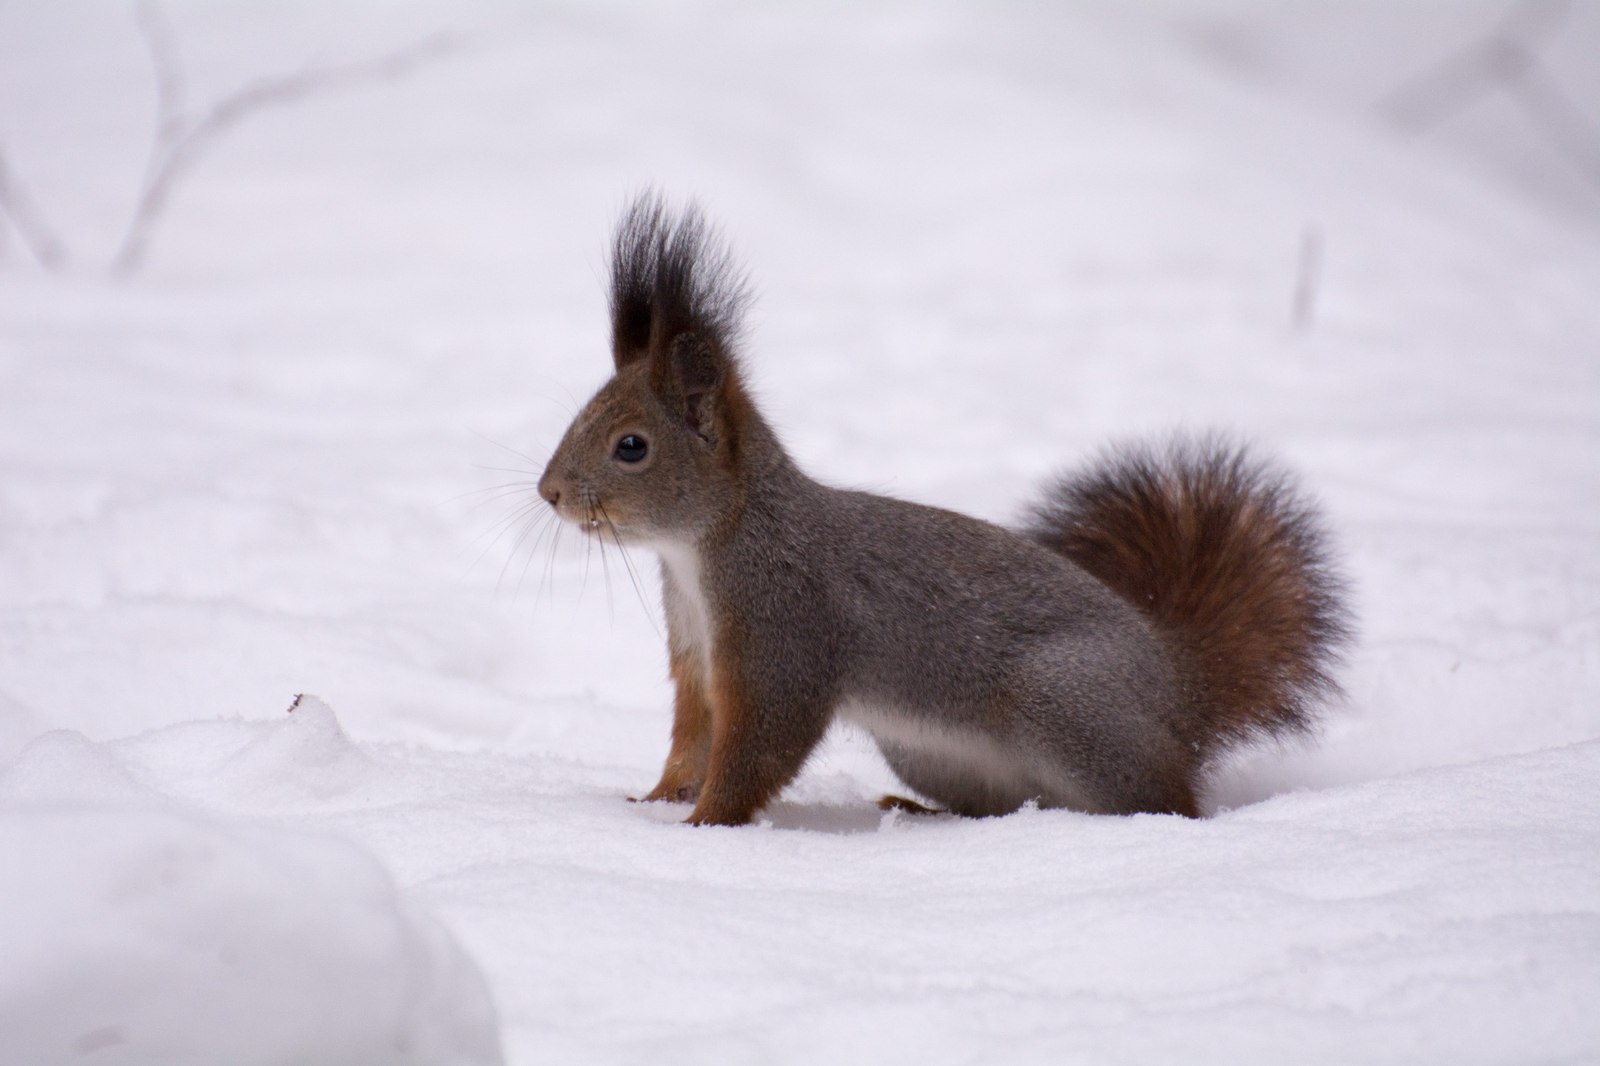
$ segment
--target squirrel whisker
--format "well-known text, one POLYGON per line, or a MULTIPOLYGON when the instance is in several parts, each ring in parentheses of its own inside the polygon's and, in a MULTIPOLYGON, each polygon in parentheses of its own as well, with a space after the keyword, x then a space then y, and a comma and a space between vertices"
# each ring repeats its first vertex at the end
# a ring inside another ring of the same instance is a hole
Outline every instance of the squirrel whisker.
MULTIPOLYGON (((525 501, 512 507, 469 543, 469 548, 489 538, 468 568, 477 566, 501 541, 509 531, 520 524, 524 527, 547 526, 557 520, 547 510, 542 513, 537 503, 525 501)), ((519 537, 503 562, 496 585, 497 591, 523 537, 519 537)))
POLYGON ((502 564, 496 583, 496 593, 500 591, 511 564, 515 560, 530 536, 535 536, 526 553, 514 591, 520 592, 521 586, 532 559, 536 556, 539 545, 553 528, 558 536, 561 522, 547 511, 542 515, 530 513, 525 509, 519 509, 507 525, 509 529, 512 522, 520 523, 521 530, 502 564))
POLYGON ((659 636, 663 636, 655 623, 652 611, 642 589, 642 584, 632 563, 626 548, 614 523, 602 504, 597 501, 597 506, 607 528, 610 532, 627 572, 639 602, 652 626, 659 636))

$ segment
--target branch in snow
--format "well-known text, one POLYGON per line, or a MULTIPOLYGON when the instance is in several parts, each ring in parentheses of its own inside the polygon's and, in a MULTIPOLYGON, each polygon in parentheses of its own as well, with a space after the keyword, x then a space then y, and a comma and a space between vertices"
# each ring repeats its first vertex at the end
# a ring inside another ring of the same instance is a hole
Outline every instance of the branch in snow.
POLYGON ((1600 129, 1596 128, 1574 102, 1572 98, 1542 64, 1534 63, 1514 79, 1508 79, 1506 88, 1540 128, 1551 143, 1561 151, 1595 183, 1600 185, 1600 129))
POLYGON ((58 270, 66 263, 65 246, 39 215, 16 179, 3 152, 0 152, 0 212, 9 218, 13 227, 39 263, 48 270, 58 270))
POLYGON ((1379 103, 1379 109, 1399 128, 1417 134, 1435 126, 1492 91, 1503 90, 1511 96, 1556 149, 1569 157, 1592 180, 1600 184, 1600 133, 1546 68, 1539 50, 1566 22, 1571 10, 1570 0, 1527 0, 1515 6, 1490 34, 1395 88, 1379 103))
POLYGON ((409 46, 371 60, 320 68, 249 82, 197 114, 185 110, 183 68, 169 26, 153 0, 139 5, 139 22, 156 74, 158 115, 157 129, 134 215, 111 264, 112 273, 127 276, 142 266, 152 231, 169 204, 174 188, 221 135, 255 112, 350 87, 403 77, 419 66, 454 50, 454 38, 439 33, 409 46))
POLYGON ((1314 321, 1322 271, 1323 244, 1320 230, 1314 226, 1307 226, 1302 233, 1298 251, 1295 284, 1292 298, 1291 317, 1293 328, 1298 332, 1307 331, 1314 321))

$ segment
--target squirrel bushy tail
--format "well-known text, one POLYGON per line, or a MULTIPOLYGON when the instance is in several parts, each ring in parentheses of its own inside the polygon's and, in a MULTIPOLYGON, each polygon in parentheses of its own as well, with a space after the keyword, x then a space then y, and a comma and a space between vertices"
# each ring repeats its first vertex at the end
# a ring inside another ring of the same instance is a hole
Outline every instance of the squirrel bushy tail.
POLYGON ((1085 471, 1063 476, 1050 486, 1025 527, 1026 534, 1079 565, 1143 612, 1172 652, 1185 685, 1188 708, 1174 728, 1202 762, 1224 748, 1256 738, 1308 731, 1319 701, 1339 691, 1331 672, 1353 631, 1343 600, 1343 582, 1332 567, 1318 514, 1285 475, 1255 460, 1241 444, 1219 437, 1175 438, 1162 449, 1142 444, 1113 450, 1085 471))

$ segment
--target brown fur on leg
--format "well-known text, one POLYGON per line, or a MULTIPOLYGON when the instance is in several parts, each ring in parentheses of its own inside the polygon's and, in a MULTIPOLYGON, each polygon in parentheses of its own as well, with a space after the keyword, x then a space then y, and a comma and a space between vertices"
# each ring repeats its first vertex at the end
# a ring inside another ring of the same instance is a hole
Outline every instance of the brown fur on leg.
POLYGON ((758 743, 750 736, 750 702, 740 687, 732 682, 731 671, 719 663, 713 671, 711 709, 712 738, 706 778, 694 809, 686 822, 695 825, 746 825, 755 813, 782 784, 769 782, 759 771, 758 743))
POLYGON ((646 802, 666 801, 695 802, 705 782, 712 743, 712 713, 704 689, 700 665, 687 654, 674 654, 671 659, 670 672, 675 684, 674 718, 671 746, 659 783, 642 800, 646 802))
POLYGON ((782 696, 759 697, 743 681, 736 664, 743 661, 727 640, 718 640, 718 655, 713 667, 711 698, 712 739, 707 776, 698 800, 687 822, 696 825, 744 825, 796 776, 827 725, 827 713, 809 714, 815 708, 777 705, 782 696), (818 724, 816 728, 796 728, 812 718, 818 724))

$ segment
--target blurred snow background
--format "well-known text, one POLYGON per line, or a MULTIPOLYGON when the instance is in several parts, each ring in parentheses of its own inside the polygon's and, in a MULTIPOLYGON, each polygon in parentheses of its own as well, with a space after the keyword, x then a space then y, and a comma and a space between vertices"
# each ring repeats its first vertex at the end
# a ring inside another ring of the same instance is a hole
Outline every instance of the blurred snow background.
POLYGON ((1600 10, 1589 4, 843 4, 165 3, 159 7, 0 1, 0 958, 0 1062, 985 1061, 1587 1061, 1600 1048, 1600 393, 1600 10), (1315 747, 1250 753, 1218 776, 1207 822, 1027 813, 993 823, 878 816, 869 799, 890 782, 860 737, 839 734, 755 830, 689 832, 678 810, 625 804, 660 769, 670 712, 650 561, 641 601, 620 567, 523 538, 520 490, 607 367, 602 256, 616 209, 645 183, 702 199, 739 248, 761 291, 749 356, 754 381, 799 458, 816 475, 1009 520, 1038 478, 1111 439, 1180 425, 1236 427, 1291 463, 1323 499, 1349 560, 1363 636, 1347 673, 1349 698, 1315 747), (199 111, 267 79, 358 69, 346 83, 243 116, 190 159, 132 274, 110 277, 160 131, 150 27, 172 52, 166 91, 199 111), (383 77, 366 65, 399 53, 415 60, 383 77))

